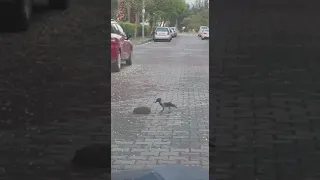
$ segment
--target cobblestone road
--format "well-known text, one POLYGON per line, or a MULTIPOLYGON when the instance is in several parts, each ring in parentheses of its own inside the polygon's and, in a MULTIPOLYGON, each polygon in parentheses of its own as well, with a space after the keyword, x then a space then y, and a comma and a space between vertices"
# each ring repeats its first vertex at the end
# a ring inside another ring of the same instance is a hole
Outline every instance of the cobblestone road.
POLYGON ((70 179, 107 179, 106 170, 79 170, 71 166, 70 162, 76 149, 95 142, 109 143, 110 119, 107 115, 110 108, 106 92, 110 87, 104 83, 108 82, 108 63, 105 58, 109 56, 106 50, 108 48, 106 38, 109 34, 105 18, 108 14, 108 1, 94 0, 90 1, 84 0, 73 0, 69 10, 64 12, 56 11, 45 11, 34 14, 30 28, 27 32, 17 33, 0 33, 0 52, 1 56, 0 79, 0 179, 6 180, 17 179, 53 180, 70 179))
POLYGON ((120 73, 112 73, 112 166, 112 170, 124 170, 136 168, 144 168, 159 164, 179 164, 199 166, 208 168, 209 164, 209 149, 208 145, 209 131, 209 72, 208 61, 209 53, 208 49, 209 41, 203 41, 195 35, 180 35, 171 42, 162 42, 152 43, 136 46, 134 50, 134 64, 129 67, 125 66, 120 73), (165 101, 171 101, 179 107, 170 112, 166 111, 160 113, 161 107, 157 104, 153 103, 156 98, 161 98, 165 101), (146 105, 151 107, 152 113, 148 115, 132 115, 133 108, 140 105, 146 105))
POLYGON ((270 0, 266 1, 253 1, 249 0, 235 1, 214 1, 211 10, 214 24, 209 23, 214 28, 211 45, 215 47, 212 54, 215 61, 210 61, 215 63, 210 71, 210 79, 214 82, 210 84, 210 93, 211 105, 210 117, 214 118, 210 123, 210 139, 216 146, 216 157, 210 157, 211 167, 217 180, 299 180, 311 180, 320 179, 319 169, 320 155, 319 151, 320 119, 319 106, 320 98, 319 50, 319 35, 320 27, 317 22, 320 15, 314 4, 305 2, 295 2, 289 4, 283 1, 270 0))

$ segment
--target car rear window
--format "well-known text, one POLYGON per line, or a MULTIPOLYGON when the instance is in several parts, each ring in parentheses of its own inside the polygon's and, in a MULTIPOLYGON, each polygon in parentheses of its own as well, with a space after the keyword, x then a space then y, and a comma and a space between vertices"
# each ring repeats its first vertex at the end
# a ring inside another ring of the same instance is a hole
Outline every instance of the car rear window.
POLYGON ((168 28, 157 28, 156 31, 163 32, 168 32, 168 28))

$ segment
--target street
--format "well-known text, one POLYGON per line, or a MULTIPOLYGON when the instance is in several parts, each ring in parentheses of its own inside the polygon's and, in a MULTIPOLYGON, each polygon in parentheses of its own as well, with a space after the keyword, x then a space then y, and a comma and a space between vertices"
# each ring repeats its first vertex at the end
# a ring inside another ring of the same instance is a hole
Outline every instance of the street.
POLYGON ((107 169, 99 170, 77 170, 70 162, 76 150, 92 143, 110 143, 110 119, 108 115, 110 110, 109 93, 105 93, 110 89, 107 72, 109 72, 107 57, 109 56, 107 49, 109 48, 106 38, 111 35, 105 27, 105 18, 109 13, 106 9, 108 2, 97 0, 90 1, 82 0, 73 0, 69 10, 64 12, 58 11, 45 11, 34 14, 29 30, 25 32, 14 33, 0 32, 0 43, 1 62, 0 71, 0 153, 0 179, 90 179, 108 179, 107 169))
POLYGON ((208 168, 209 164, 209 149, 208 145, 209 133, 209 41, 201 39, 194 34, 180 34, 170 42, 152 42, 134 47, 134 51, 133 66, 124 66, 119 73, 112 73, 112 102, 111 106, 112 132, 112 170, 126 170, 136 168, 144 168, 159 164, 181 164, 208 168), (162 107, 154 102, 157 98, 161 98, 165 102, 171 101, 179 108, 173 108, 170 113, 167 109, 161 112, 162 107), (151 114, 147 115, 136 115, 132 114, 133 108, 143 105, 151 107, 151 114))

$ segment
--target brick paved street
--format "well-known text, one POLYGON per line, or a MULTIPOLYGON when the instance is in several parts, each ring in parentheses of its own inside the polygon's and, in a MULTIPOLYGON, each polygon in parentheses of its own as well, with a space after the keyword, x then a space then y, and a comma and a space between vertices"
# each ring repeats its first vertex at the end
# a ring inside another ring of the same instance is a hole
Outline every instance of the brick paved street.
POLYGON ((134 64, 129 67, 125 66, 120 73, 112 73, 112 166, 112 170, 119 170, 150 167, 151 165, 162 164, 180 164, 198 166, 208 168, 209 150, 208 146, 209 120, 209 83, 208 85, 209 72, 208 61, 209 53, 208 49, 209 41, 203 41, 195 35, 180 35, 171 42, 160 42, 141 45, 134 48, 134 64), (152 102, 161 97, 165 101, 171 101, 179 107, 174 109, 170 113, 166 110, 160 114, 161 106, 152 102), (132 115, 133 108, 140 105, 146 105, 151 107, 152 112, 148 115, 132 115))
POLYGON ((0 180, 26 179, 43 180, 48 179, 52 180, 71 179, 83 180, 106 179, 106 169, 98 170, 79 170, 73 167, 70 162, 76 149, 95 142, 109 143, 110 119, 107 115, 110 108, 106 92, 109 88, 107 75, 109 62, 105 60, 108 55, 106 37, 110 36, 106 24, 105 18, 108 13, 108 1, 94 0, 90 1, 84 0, 72 0, 70 8, 66 12, 54 11, 46 11, 34 14, 30 28, 27 32, 17 33, 0 33, 0 51, 1 55, 0 78, 0 180))
POLYGON ((210 83, 210 100, 211 104, 210 117, 210 141, 216 145, 215 156, 210 157, 212 172, 218 180, 311 180, 320 179, 319 168, 320 156, 319 149, 320 145, 319 138, 320 133, 319 88, 320 76, 319 65, 319 37, 320 27, 318 22, 320 15, 314 3, 307 4, 309 1, 298 1, 290 3, 281 0, 257 1, 250 0, 236 1, 213 1, 211 10, 214 30, 211 44, 214 48, 212 64, 210 71, 210 78, 215 83, 210 83))

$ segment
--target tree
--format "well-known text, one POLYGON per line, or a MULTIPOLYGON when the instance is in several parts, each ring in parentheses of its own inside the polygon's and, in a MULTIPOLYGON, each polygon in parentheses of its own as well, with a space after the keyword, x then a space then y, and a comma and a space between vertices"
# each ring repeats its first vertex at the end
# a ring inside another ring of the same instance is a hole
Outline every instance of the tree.
POLYGON ((209 1, 207 0, 196 0, 194 4, 191 6, 193 7, 188 9, 186 14, 182 19, 180 24, 184 26, 188 29, 193 29, 197 30, 200 26, 205 25, 209 26, 209 1))
POLYGON ((131 11, 133 7, 134 0, 124 0, 124 6, 126 10, 126 15, 127 13, 126 18, 129 23, 130 21, 131 23, 131 11))
POLYGON ((111 14, 112 18, 115 18, 118 6, 118 0, 111 0, 111 14))
POLYGON ((183 0, 146 0, 148 1, 146 4, 146 11, 150 18, 151 19, 154 21, 167 21, 171 19, 172 17, 176 17, 175 21, 181 13, 183 13, 186 7, 185 1, 183 0))
MULTIPOLYGON (((145 19, 149 19, 149 20, 151 27, 153 26, 155 22, 162 21, 169 21, 176 26, 180 23, 177 22, 182 21, 182 19, 188 14, 186 13, 189 8, 185 2, 184 0, 144 0, 145 8, 146 12, 145 15, 145 19)), ((129 22, 137 24, 136 28, 137 28, 141 21, 142 10, 143 6, 143 0, 122 0, 123 4, 123 9, 125 9, 126 19, 129 22)), ((135 29, 134 37, 136 37, 137 33, 137 29, 135 29)))

